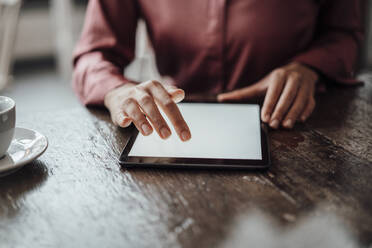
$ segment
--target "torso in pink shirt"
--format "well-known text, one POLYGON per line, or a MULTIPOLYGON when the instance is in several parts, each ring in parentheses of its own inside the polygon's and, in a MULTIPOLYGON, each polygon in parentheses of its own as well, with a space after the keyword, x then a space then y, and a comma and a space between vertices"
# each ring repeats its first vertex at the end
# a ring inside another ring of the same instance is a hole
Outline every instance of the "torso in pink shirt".
POLYGON ((205 93, 214 94, 239 88, 252 84, 266 75, 271 71, 292 61, 303 63, 315 69, 334 80, 342 82, 352 82, 354 62, 356 58, 358 42, 361 38, 360 3, 356 0, 326 0, 322 1, 310 0, 199 0, 90 0, 84 30, 75 52, 75 63, 74 86, 84 104, 101 104, 104 96, 108 91, 126 82, 122 75, 123 69, 134 57, 135 32, 138 19, 143 18, 148 26, 149 34, 156 56, 157 65, 160 73, 172 77, 176 84, 188 93, 205 93))

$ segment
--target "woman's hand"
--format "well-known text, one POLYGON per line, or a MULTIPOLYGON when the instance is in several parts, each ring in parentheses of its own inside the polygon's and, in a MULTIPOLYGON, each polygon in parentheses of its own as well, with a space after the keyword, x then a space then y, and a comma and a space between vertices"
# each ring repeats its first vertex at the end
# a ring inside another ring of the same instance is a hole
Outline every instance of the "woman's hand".
POLYGON ((181 102, 185 96, 184 91, 173 86, 166 86, 156 81, 149 81, 140 84, 128 83, 111 91, 105 96, 104 103, 109 110, 114 124, 123 127, 127 127, 133 122, 137 129, 145 136, 149 135, 153 132, 153 128, 155 129, 161 138, 166 139, 171 135, 171 131, 169 127, 157 107, 160 106, 171 122, 181 140, 186 141, 191 138, 191 133, 175 102, 181 102))
POLYGON ((292 128, 297 120, 301 120, 303 122, 308 118, 314 109, 315 105, 314 93, 315 91, 315 86, 318 79, 318 74, 311 69, 303 65, 296 63, 292 63, 288 65, 275 70, 254 85, 231 92, 218 95, 218 99, 220 102, 227 101, 239 101, 261 96, 266 94, 261 113, 261 119, 270 125, 270 127, 277 129, 281 123, 284 128, 292 128))

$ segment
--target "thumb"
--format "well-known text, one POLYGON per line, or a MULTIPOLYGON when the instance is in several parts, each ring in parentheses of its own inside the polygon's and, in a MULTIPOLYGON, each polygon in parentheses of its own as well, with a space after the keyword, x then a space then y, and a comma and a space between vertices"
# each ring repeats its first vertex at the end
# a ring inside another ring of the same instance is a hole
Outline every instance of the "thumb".
POLYGON ((260 81, 260 82, 254 84, 250 86, 236 90, 230 92, 219 94, 216 99, 220 102, 229 101, 240 101, 262 96, 265 92, 265 90, 263 90, 262 83, 264 83, 260 81))
POLYGON ((171 97, 174 102, 177 103, 181 102, 185 97, 185 93, 184 90, 178 88, 172 85, 164 85, 165 88, 171 97))
POLYGON ((118 112, 117 114, 112 116, 113 122, 115 124, 119 126, 124 128, 129 126, 132 122, 132 120, 123 113, 122 112, 118 112))

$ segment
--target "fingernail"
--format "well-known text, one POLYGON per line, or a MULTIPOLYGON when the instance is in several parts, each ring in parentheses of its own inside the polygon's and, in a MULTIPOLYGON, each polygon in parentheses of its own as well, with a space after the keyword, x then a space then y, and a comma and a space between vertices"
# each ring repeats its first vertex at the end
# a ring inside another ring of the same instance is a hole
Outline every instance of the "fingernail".
POLYGON ((144 123, 141 127, 143 131, 144 135, 150 135, 151 133, 151 127, 150 129, 149 125, 145 124, 144 123))
POLYGON ((223 95, 218 95, 217 97, 217 101, 219 101, 219 102, 223 101, 224 98, 223 95))
POLYGON ((181 134, 181 139, 184 141, 186 141, 190 139, 191 137, 191 135, 189 131, 182 131, 181 134))
POLYGON ((131 120, 129 118, 122 114, 119 114, 117 118, 117 124, 120 126, 125 128, 126 127, 130 125, 131 124, 131 120))
POLYGON ((168 138, 171 134, 169 130, 168 129, 164 127, 165 128, 162 128, 160 132, 163 139, 164 139, 168 138))
POLYGON ((306 116, 301 116, 301 121, 304 122, 305 122, 306 118, 306 116))
POLYGON ((179 89, 175 89, 173 93, 172 94, 172 98, 175 103, 178 103, 182 101, 185 97, 185 93, 184 91, 179 89))
POLYGON ((124 122, 125 118, 125 116, 121 113, 119 114, 118 114, 116 119, 119 124, 122 124, 124 122))
POLYGON ((263 121, 266 122, 268 122, 270 118, 270 115, 266 114, 263 116, 263 121))
POLYGON ((270 125, 271 127, 276 129, 276 127, 277 129, 279 125, 279 121, 276 119, 272 121, 271 120, 270 125))
POLYGON ((291 119, 287 119, 289 120, 286 120, 283 124, 284 127, 288 128, 292 128, 293 126, 293 121, 291 119))

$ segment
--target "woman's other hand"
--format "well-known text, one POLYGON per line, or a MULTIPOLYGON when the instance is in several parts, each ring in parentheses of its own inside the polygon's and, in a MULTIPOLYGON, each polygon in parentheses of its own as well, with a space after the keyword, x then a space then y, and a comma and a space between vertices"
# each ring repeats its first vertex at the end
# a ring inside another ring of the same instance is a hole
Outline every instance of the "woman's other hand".
POLYGON ((267 76, 255 84, 238 90, 218 95, 218 101, 240 101, 262 96, 266 94, 261 113, 261 117, 262 121, 269 124, 273 128, 277 129, 281 125, 286 128, 292 128, 297 120, 304 122, 311 114, 315 106, 315 102, 314 95, 316 83, 318 80, 318 74, 313 70, 306 66, 296 63, 291 63, 286 66, 276 69, 267 76))
POLYGON ((173 86, 167 86, 155 81, 150 81, 139 84, 128 83, 109 92, 105 97, 104 102, 105 106, 109 109, 113 123, 122 127, 127 127, 133 122, 137 129, 145 136, 150 135, 153 131, 154 128, 161 138, 166 139, 171 135, 171 130, 164 119, 159 110, 158 105, 162 109, 169 119, 174 127, 178 135, 182 141, 186 141, 191 138, 191 134, 189 128, 179 110, 176 104, 184 99, 185 95, 184 91, 173 86))

